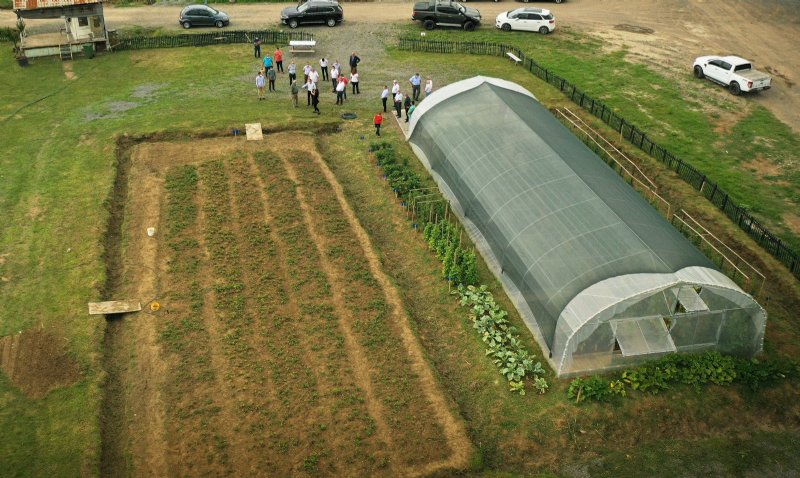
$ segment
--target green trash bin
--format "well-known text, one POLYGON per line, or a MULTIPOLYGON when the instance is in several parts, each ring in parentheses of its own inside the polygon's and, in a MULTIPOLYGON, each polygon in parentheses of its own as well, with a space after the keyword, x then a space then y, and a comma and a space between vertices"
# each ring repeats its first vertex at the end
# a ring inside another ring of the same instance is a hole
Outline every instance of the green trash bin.
POLYGON ((94 44, 88 43, 90 44, 84 44, 83 47, 83 53, 85 57, 90 59, 95 57, 95 53, 94 44))

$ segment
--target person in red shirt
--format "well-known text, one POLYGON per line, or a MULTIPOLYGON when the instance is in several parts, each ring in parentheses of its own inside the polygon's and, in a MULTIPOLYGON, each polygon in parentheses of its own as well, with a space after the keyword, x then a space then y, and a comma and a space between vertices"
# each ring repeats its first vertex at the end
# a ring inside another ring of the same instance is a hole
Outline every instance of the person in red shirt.
POLYGON ((283 53, 280 48, 281 47, 277 47, 276 51, 274 53, 273 58, 276 64, 276 71, 280 72, 284 72, 282 61, 283 61, 283 53))
POLYGON ((380 130, 383 118, 382 117, 382 112, 379 112, 375 115, 374 120, 374 125, 376 129, 376 135, 380 137, 380 130))

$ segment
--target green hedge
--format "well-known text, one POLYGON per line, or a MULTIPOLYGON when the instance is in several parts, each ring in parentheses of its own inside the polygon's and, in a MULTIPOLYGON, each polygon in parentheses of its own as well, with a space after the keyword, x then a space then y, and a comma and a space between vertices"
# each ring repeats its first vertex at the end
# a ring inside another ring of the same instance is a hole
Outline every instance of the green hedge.
POLYGON ((596 375, 585 378, 577 378, 572 381, 568 390, 568 397, 578 403, 588 400, 593 401, 608 401, 617 396, 626 396, 631 390, 655 394, 668 389, 674 384, 683 384, 692 386, 699 391, 702 385, 713 384, 726 386, 735 383, 739 383, 754 391, 800 375, 800 362, 781 358, 764 361, 727 356, 715 351, 696 354, 672 354, 608 377, 596 375))

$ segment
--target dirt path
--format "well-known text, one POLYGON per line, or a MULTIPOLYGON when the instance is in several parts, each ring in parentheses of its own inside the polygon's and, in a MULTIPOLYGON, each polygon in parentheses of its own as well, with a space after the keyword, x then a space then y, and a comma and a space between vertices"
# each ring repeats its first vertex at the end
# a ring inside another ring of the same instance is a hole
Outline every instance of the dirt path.
MULTIPOLYGON (((800 34, 800 4, 795 0, 656 0, 630 0, 623 2, 607 0, 572 0, 559 5, 535 4, 554 11, 559 26, 568 27, 602 37, 614 45, 626 48, 632 61, 645 63, 670 75, 687 75, 693 58, 702 54, 737 54, 752 60, 758 68, 772 73, 774 89, 746 99, 763 105, 784 122, 800 133, 800 75, 800 50, 795 46, 800 34)), ((374 23, 409 23, 412 2, 378 2, 371 3, 349 3, 345 5, 345 24, 335 31, 344 33, 343 41, 347 41, 346 32, 352 29, 364 34, 362 41, 381 43, 381 39, 372 33, 374 23)), ((116 8, 109 5, 105 8, 108 27, 120 29, 136 25, 148 28, 180 29, 177 20, 181 6, 159 4, 147 7, 116 8)), ((220 7, 232 17, 231 29, 246 29, 278 26, 280 10, 290 4, 229 4, 220 7)), ((482 28, 493 28, 493 20, 499 12, 519 7, 521 3, 502 1, 470 4, 480 9, 485 20, 482 28)), ((3 10, 0 14, 0 26, 13 26, 15 19, 13 12, 3 10)), ((29 27, 39 28, 54 21, 29 21, 29 27)), ((328 31, 327 26, 307 29, 313 33, 328 31)))

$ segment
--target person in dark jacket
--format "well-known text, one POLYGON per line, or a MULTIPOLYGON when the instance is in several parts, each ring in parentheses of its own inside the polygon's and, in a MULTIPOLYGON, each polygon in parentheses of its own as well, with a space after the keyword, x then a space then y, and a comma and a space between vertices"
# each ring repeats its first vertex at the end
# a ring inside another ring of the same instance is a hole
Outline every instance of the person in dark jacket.
POLYGON ((406 122, 409 122, 408 118, 409 110, 412 105, 412 101, 410 96, 407 93, 405 96, 403 105, 406 113, 406 122))
POLYGON ((355 51, 353 51, 349 59, 349 65, 351 69, 351 73, 356 73, 357 71, 358 64, 359 64, 361 60, 357 55, 355 51))
POLYGON ((254 53, 255 58, 261 58, 261 40, 259 37, 255 37, 253 41, 254 53))

